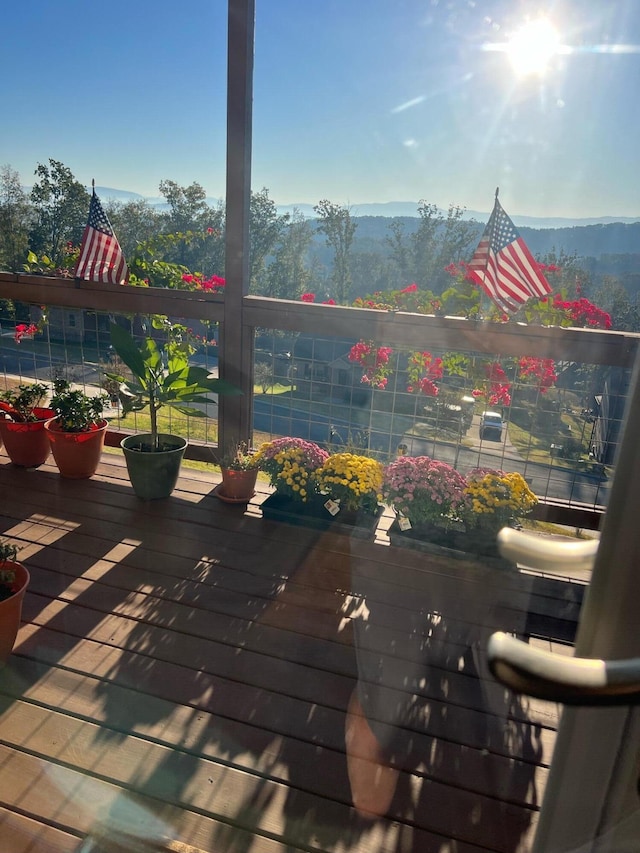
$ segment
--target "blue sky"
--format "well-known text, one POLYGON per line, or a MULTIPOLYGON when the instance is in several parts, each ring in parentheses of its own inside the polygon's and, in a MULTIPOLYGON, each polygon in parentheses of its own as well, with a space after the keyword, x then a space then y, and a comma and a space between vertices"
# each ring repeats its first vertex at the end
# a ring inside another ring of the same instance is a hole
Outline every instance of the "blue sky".
MULTIPOLYGON (((277 204, 316 203, 323 197, 341 204, 427 200, 445 208, 450 202, 476 210, 490 210, 497 185, 503 205, 514 216, 640 216, 640 113, 637 94, 640 77, 640 2, 636 0, 328 0, 256 0, 253 187, 267 187, 277 204), (518 75, 504 47, 523 24, 543 16, 554 25, 558 40, 543 74, 518 75)), ((10 164, 29 185, 38 162, 60 159, 80 181, 157 196, 160 179, 201 183, 210 196, 224 196, 226 29, 226 0, 111 0, 107 5, 78 0, 7 0, 2 12, 3 39, 0 54, 0 165, 10 164)))

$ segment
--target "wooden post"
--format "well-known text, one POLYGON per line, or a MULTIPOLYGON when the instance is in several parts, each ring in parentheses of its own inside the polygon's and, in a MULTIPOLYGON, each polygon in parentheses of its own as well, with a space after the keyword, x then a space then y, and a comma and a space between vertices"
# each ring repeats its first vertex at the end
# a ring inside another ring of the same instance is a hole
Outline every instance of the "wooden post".
POLYGON ((251 186, 252 104, 253 63, 255 0, 229 0, 228 9, 227 147, 226 158, 226 242, 224 319, 220 334, 219 368, 221 377, 243 389, 243 397, 219 397, 219 447, 222 451, 240 441, 250 443, 252 431, 254 329, 243 323, 243 297, 248 294, 250 267, 249 218, 251 186))

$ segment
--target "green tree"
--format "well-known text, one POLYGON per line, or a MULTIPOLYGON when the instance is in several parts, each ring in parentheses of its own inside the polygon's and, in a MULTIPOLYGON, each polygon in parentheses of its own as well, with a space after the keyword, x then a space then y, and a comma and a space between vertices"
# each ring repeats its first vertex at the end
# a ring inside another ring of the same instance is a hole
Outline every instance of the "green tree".
POLYGON ((164 197, 169 207, 168 212, 161 214, 165 232, 181 232, 205 230, 209 225, 210 208, 206 200, 206 191, 197 181, 184 188, 172 180, 162 180, 159 185, 159 191, 164 197))
POLYGON ((162 217, 145 199, 135 199, 125 203, 113 201, 103 205, 126 259, 132 257, 136 249, 137 244, 146 242, 153 238, 161 229, 162 217))
POLYGON ((22 271, 22 265, 25 261, 28 250, 28 236, 31 219, 31 209, 28 198, 21 185, 19 173, 12 169, 10 165, 5 165, 0 168, 0 268, 12 271, 22 271))
POLYGON ((205 189, 196 181, 186 188, 171 180, 160 181, 159 189, 170 209, 161 215, 162 231, 167 234, 182 234, 187 235, 207 233, 217 239, 204 241, 192 240, 176 241, 172 250, 164 259, 204 273, 224 275, 224 206, 221 202, 214 209, 207 203, 205 189))
POLYGON ((349 262, 351 249, 357 225, 353 220, 348 207, 339 205, 323 198, 314 208, 319 218, 317 226, 318 230, 325 235, 326 244, 334 251, 334 258, 332 275, 333 295, 339 304, 346 304, 350 298, 350 294, 352 281, 349 262))
POLYGON ((250 288, 252 293, 264 293, 270 288, 269 277, 264 275, 268 256, 272 253, 280 240, 290 220, 289 214, 279 215, 274 201, 269 198, 269 192, 267 188, 263 188, 258 192, 252 192, 250 202, 250 288))
POLYGON ((299 211, 294 210, 290 220, 283 230, 279 244, 275 250, 273 259, 267 268, 267 288, 264 295, 276 298, 296 299, 309 290, 311 281, 311 272, 306 261, 306 256, 312 237, 312 226, 299 211))
POLYGON ((389 259, 379 252, 373 251, 351 253, 350 260, 350 265, 352 281, 351 292, 352 299, 361 296, 378 291, 393 289, 395 284, 393 272, 393 264, 389 259))
POLYGON ((75 179, 70 169, 60 162, 50 158, 47 165, 39 163, 34 173, 38 179, 31 190, 30 198, 34 214, 34 221, 29 234, 30 249, 38 256, 47 255, 56 266, 63 266, 65 245, 69 242, 75 245, 79 245, 87 221, 90 197, 84 186, 75 179))
POLYGON ((421 200, 418 208, 419 218, 418 226, 411 238, 412 257, 414 270, 413 279, 419 286, 440 294, 449 281, 445 269, 449 264, 458 262, 466 258, 477 238, 478 232, 478 224, 475 220, 463 221, 464 208, 452 204, 448 209, 446 217, 439 211, 436 205, 421 200))
POLYGON ((273 369, 271 365, 263 362, 257 362, 254 367, 254 384, 261 388, 262 393, 266 394, 275 382, 273 369))
POLYGON ((624 287, 616 277, 610 276, 605 276, 602 284, 595 292, 594 302, 603 310, 608 312, 611 316, 613 330, 636 332, 640 330, 640 315, 637 297, 632 300, 624 287))
POLYGON ((405 223, 400 219, 394 219, 389 225, 389 233, 385 239, 385 243, 390 252, 390 257, 396 271, 395 279, 389 282, 389 289, 399 289, 415 280, 415 267, 411 255, 411 250, 406 238, 405 223))

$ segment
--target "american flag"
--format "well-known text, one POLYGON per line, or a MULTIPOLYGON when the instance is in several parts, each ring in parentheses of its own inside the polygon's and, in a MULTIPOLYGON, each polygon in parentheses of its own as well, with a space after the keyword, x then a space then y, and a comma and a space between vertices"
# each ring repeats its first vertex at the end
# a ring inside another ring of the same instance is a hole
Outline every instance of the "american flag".
POLYGON ((126 284, 129 276, 128 269, 124 256, 107 217, 96 194, 94 188, 91 198, 88 221, 83 235, 79 257, 75 270, 75 278, 90 281, 118 284, 126 284))
POLYGON ((543 296, 551 291, 551 287, 514 225, 496 198, 494 208, 477 248, 469 264, 470 275, 475 281, 502 311, 508 314, 513 313, 531 298, 543 296))

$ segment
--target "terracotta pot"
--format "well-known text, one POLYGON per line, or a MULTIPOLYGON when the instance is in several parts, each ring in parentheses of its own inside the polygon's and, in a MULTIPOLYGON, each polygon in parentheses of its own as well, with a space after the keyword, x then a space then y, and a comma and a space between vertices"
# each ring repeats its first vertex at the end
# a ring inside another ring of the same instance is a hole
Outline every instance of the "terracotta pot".
POLYGON ((54 459, 62 477, 73 479, 83 479, 90 478, 96 471, 100 461, 105 439, 108 422, 103 419, 91 427, 90 431, 80 432, 69 432, 62 430, 56 420, 48 421, 45 426, 54 459))
POLYGON ((22 605, 26 589, 30 579, 27 569, 20 563, 5 560, 0 566, 4 570, 15 570, 16 578, 13 587, 15 593, 7 599, 0 601, 0 667, 6 663, 13 648, 21 620, 22 605))
POLYGON ((221 467, 222 477, 222 482, 219 493, 221 497, 239 501, 249 501, 255 493, 255 487, 258 473, 257 469, 237 470, 221 467))
POLYGON ((43 464, 49 456, 50 450, 50 443, 44 427, 46 422, 55 416, 51 409, 39 408, 32 410, 39 420, 22 423, 17 423, 4 418, 0 418, 0 434, 4 442, 6 452, 13 464, 24 467, 36 467, 43 464))

